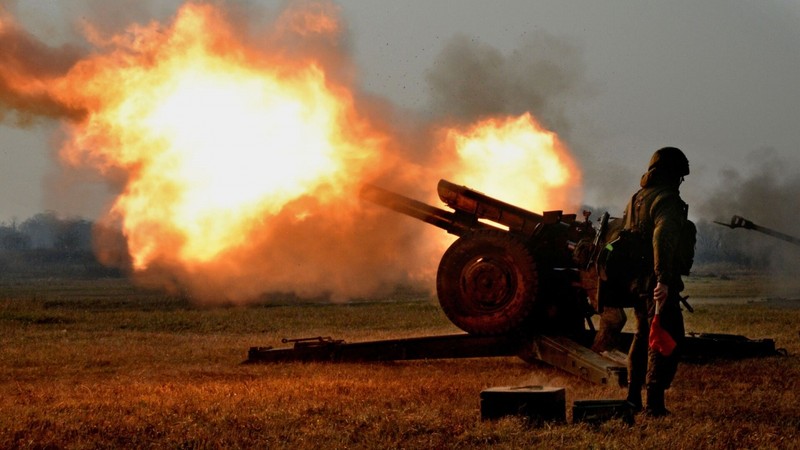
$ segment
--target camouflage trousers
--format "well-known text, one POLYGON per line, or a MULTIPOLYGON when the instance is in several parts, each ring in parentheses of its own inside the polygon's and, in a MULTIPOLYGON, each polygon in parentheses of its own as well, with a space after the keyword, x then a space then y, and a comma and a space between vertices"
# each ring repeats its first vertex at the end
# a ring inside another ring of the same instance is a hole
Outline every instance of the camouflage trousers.
POLYGON ((675 350, 668 356, 664 356, 657 351, 649 348, 649 337, 650 325, 655 314, 655 303, 651 296, 645 301, 638 302, 634 307, 634 314, 636 322, 636 327, 628 358, 628 377, 629 385, 634 388, 645 386, 663 389, 667 389, 671 384, 677 371, 683 339, 685 335, 684 323, 678 295, 670 295, 660 311, 660 321, 662 328, 670 334, 677 343, 675 350))

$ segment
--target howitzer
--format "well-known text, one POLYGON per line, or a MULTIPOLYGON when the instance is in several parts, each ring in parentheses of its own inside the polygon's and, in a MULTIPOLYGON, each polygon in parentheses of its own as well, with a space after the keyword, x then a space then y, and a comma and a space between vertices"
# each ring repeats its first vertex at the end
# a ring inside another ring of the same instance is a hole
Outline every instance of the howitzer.
POLYGON ((757 225, 750 221, 738 215, 734 215, 729 223, 714 221, 714 223, 734 229, 735 228, 743 228, 757 231, 800 246, 800 239, 762 226, 757 225))
MULTIPOLYGON (((375 361, 444 358, 466 358, 516 355, 528 362, 541 361, 594 383, 626 385, 627 379, 626 363, 604 357, 590 350, 595 333, 589 318, 594 312, 587 298, 597 280, 593 261, 610 225, 608 213, 604 214, 596 231, 585 212, 581 221, 574 215, 552 210, 538 214, 493 198, 469 188, 440 179, 437 190, 439 197, 451 210, 436 207, 373 185, 363 185, 360 195, 364 199, 433 225, 458 237, 443 254, 437 273, 437 296, 447 318, 467 333, 350 343, 325 337, 283 340, 294 345, 290 348, 250 347, 247 363, 299 361, 375 361)), ((774 342, 768 339, 754 341, 742 336, 715 335, 713 340, 702 335, 685 337, 682 351, 684 356, 702 357, 771 355, 776 353, 774 342)), ((633 334, 622 333, 621 344, 629 345, 633 334)))
POLYGON ((437 274, 437 292, 440 304, 448 318, 461 329, 473 334, 492 335, 511 332, 572 334, 581 332, 591 309, 578 271, 587 267, 575 259, 577 248, 592 245, 597 233, 585 214, 583 221, 577 221, 575 214, 565 214, 561 211, 550 211, 538 214, 501 201, 474 190, 440 179, 437 189, 439 198, 454 211, 447 211, 372 185, 365 185, 361 192, 362 198, 434 225, 460 237, 442 255, 437 274))

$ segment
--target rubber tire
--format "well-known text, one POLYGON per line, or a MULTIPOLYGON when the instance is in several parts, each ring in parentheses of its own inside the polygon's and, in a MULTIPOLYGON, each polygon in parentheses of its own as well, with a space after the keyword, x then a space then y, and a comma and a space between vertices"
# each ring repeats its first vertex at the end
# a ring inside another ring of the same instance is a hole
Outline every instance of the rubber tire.
POLYGON ((437 292, 440 304, 447 317, 457 326, 468 333, 480 335, 493 335, 511 332, 526 322, 534 309, 538 284, 538 278, 535 261, 529 249, 521 239, 500 230, 477 230, 459 238, 449 247, 442 257, 437 274, 437 292))

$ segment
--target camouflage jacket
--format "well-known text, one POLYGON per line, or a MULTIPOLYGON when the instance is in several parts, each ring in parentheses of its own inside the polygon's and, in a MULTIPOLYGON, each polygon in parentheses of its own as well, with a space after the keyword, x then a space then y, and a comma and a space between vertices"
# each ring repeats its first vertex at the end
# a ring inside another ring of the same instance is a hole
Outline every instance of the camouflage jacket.
POLYGON ((647 275, 654 276, 654 281, 678 288, 678 292, 683 288, 679 271, 676 266, 676 256, 682 227, 687 217, 688 206, 680 197, 677 187, 668 185, 657 185, 640 189, 632 198, 627 207, 625 213, 624 221, 626 229, 637 231, 645 243, 644 248, 645 260, 653 263, 653 270, 647 275), (652 245, 645 244, 652 241, 652 245))

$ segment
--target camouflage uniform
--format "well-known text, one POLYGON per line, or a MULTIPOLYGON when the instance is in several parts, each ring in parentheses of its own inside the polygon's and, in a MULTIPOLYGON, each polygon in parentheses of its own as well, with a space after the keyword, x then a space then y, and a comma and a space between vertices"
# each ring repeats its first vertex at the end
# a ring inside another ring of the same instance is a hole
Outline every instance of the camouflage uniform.
MULTIPOLYGON (((644 241, 646 267, 652 267, 640 275, 638 282, 639 301, 634 305, 636 329, 629 354, 629 400, 641 408, 641 386, 647 387, 647 409, 655 415, 667 414, 664 404, 663 393, 670 385, 677 371, 681 342, 685 335, 683 318, 680 306, 680 293, 684 287, 676 262, 677 249, 682 227, 687 217, 687 206, 680 197, 678 188, 684 174, 688 174, 688 162, 683 154, 679 153, 685 163, 685 170, 672 167, 664 162, 664 148, 654 155, 647 173, 643 175, 641 182, 642 189, 635 194, 626 210, 626 228, 637 230, 644 241), (649 328, 655 314, 654 290, 658 282, 668 286, 668 297, 660 309, 661 325, 677 342, 677 348, 667 357, 648 347, 649 328)), ((669 156, 672 150, 681 152, 677 149, 667 147, 669 156)))

